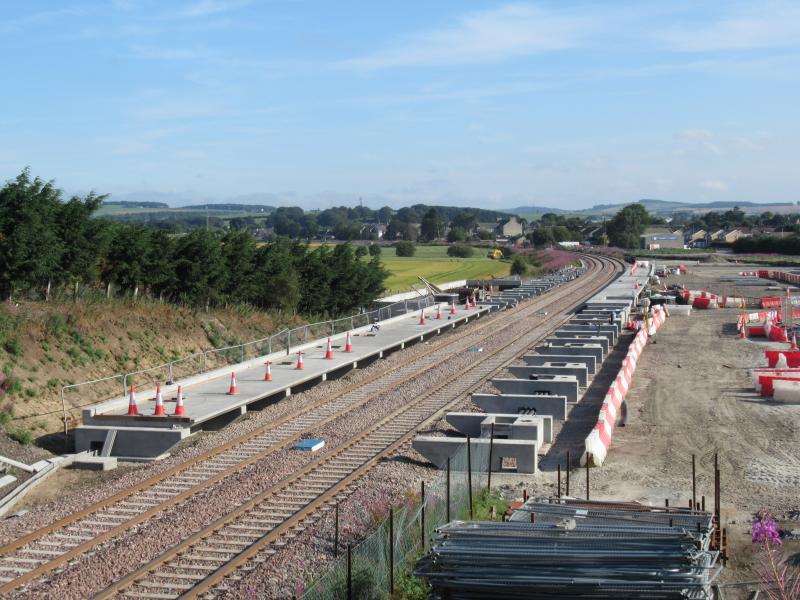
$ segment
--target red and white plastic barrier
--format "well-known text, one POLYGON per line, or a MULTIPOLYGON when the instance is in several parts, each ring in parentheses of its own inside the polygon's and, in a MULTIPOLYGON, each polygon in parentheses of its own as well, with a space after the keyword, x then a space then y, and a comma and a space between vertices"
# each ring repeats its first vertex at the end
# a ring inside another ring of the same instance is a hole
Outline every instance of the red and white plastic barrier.
MULTIPOLYGON (((629 347, 628 352, 616 377, 610 386, 602 405, 596 425, 585 440, 585 451, 580 463, 584 466, 591 454, 591 466, 601 466, 605 459, 625 401, 636 367, 638 359, 647 342, 648 332, 642 327, 635 336, 629 347)), ((649 335, 653 335, 664 323, 669 313, 664 307, 657 306, 653 308, 650 324, 651 330, 649 335)))

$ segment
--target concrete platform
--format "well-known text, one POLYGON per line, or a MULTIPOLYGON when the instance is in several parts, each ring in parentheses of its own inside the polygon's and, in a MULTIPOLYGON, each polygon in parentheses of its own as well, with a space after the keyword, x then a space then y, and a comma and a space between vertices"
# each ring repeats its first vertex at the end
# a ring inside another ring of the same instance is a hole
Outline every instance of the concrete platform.
MULTIPOLYGON (((123 396, 83 409, 83 425, 75 429, 76 451, 102 452, 109 430, 117 431, 108 455, 123 458, 144 459, 162 455, 178 442, 195 432, 205 429, 218 429, 250 410, 257 410, 331 377, 335 377, 430 337, 477 319, 491 311, 494 307, 480 306, 476 309, 465 310, 463 306, 457 307, 455 316, 443 309, 443 319, 435 319, 436 307, 425 310, 426 324, 419 324, 419 310, 383 321, 378 332, 369 332, 369 326, 354 330, 352 337, 353 353, 344 353, 345 333, 332 337, 334 359, 324 359, 326 338, 292 349, 292 354, 276 353, 219 369, 181 381, 184 397, 185 413, 183 417, 154 417, 154 389, 136 393, 139 416, 127 416, 128 398, 123 396), (229 396, 230 376, 232 372, 236 373, 238 393, 229 396), (266 359, 272 361, 272 382, 264 381, 266 359), (304 369, 296 369, 297 351, 303 351, 304 369)), ((167 413, 173 413, 177 384, 161 387, 167 413)))
POLYGON ((549 362, 542 365, 512 366, 507 369, 515 378, 525 379, 529 379, 531 375, 565 375, 575 377, 578 381, 579 388, 586 388, 588 385, 588 371, 585 364, 580 363, 554 362, 549 362))
POLYGON ((104 471, 114 470, 118 466, 116 457, 89 456, 74 460, 72 463, 70 468, 83 470, 104 471))

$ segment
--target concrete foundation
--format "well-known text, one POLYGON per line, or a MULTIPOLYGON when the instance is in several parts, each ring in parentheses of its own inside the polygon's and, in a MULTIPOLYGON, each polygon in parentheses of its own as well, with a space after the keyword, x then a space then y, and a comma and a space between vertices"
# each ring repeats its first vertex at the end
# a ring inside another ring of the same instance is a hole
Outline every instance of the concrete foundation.
POLYGON ((577 363, 582 364, 586 367, 588 375, 591 376, 595 375, 597 362, 594 356, 547 354, 525 354, 522 358, 526 365, 539 366, 552 362, 558 364, 577 363))
MULTIPOLYGON (((532 474, 537 472, 537 460, 538 446, 536 440, 523 440, 496 439, 493 441, 491 469, 495 472, 501 472, 504 458, 514 458, 517 465, 516 472, 532 474)), ((455 438, 432 436, 417 436, 412 442, 412 448, 423 456, 433 464, 440 468, 445 468, 448 459, 454 455, 466 444, 466 438, 455 438)), ((471 438, 470 444, 473 456, 488 456, 488 448, 491 441, 487 438, 471 438)))
POLYGON ((474 393, 471 397, 472 401, 482 410, 488 413, 511 414, 516 414, 522 411, 534 411, 537 416, 549 416, 556 420, 564 421, 567 417, 567 400, 565 396, 543 395, 486 394, 474 393))
POLYGON ((561 337, 568 337, 568 333, 572 333, 586 335, 598 335, 607 337, 611 344, 615 344, 618 338, 617 333, 618 328, 614 325, 588 326, 590 325, 573 325, 565 324, 554 335, 561 337))
MULTIPOLYGON (((144 427, 114 427, 116 435, 111 452, 113 456, 123 458, 150 459, 164 454, 173 446, 190 435, 190 428, 183 428, 170 430, 144 427)), ((104 443, 109 432, 109 427, 83 426, 74 430, 76 452, 89 451, 98 453, 102 451, 104 443)))
POLYGON ((526 379, 530 379, 530 375, 563 375, 575 377, 580 388, 586 388, 588 384, 588 372, 586 366, 581 363, 554 363, 550 362, 543 365, 525 366, 512 366, 507 369, 515 378, 526 379))
POLYGON ((491 380, 492 385, 502 394, 518 394, 525 395, 548 394, 566 397, 568 402, 577 403, 579 396, 578 381, 574 377, 554 375, 550 376, 545 375, 536 380, 524 379, 510 379, 496 378, 491 380))
POLYGON ((604 355, 607 355, 609 351, 609 341, 607 337, 594 335, 574 334, 575 335, 562 337, 554 336, 546 338, 545 343, 556 345, 559 345, 563 343, 580 343, 599 344, 603 349, 604 355))
POLYGON ((535 347, 535 352, 542 355, 557 355, 594 356, 597 364, 602 363, 604 357, 603 346, 596 344, 562 342, 560 343, 557 342, 553 343, 549 343, 535 347))
POLYGON ((494 439, 529 439, 538 440, 540 444, 545 443, 552 443, 553 434, 552 417, 548 415, 526 415, 512 414, 455 412, 447 414, 446 419, 448 423, 465 436, 474 437, 491 437, 492 431, 492 424, 494 424, 494 439))

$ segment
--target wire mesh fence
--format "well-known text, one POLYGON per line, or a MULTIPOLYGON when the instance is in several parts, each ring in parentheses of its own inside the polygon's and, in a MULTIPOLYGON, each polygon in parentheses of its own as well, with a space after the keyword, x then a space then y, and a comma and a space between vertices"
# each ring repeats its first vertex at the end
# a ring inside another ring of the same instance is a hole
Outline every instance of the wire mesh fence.
POLYGON ((398 580, 424 551, 437 528, 454 519, 469 519, 474 512, 474 502, 487 485, 490 454, 488 444, 465 444, 441 466, 433 481, 421 482, 419 490, 402 505, 391 510, 388 517, 384 519, 359 542, 342 549, 323 574, 311 583, 302 596, 303 600, 376 600, 390 597, 398 580))

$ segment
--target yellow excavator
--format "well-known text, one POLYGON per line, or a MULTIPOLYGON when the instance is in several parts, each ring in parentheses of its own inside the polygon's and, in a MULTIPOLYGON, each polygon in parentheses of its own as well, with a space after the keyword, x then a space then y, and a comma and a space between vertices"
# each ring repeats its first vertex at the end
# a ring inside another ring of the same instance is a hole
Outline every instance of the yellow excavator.
POLYGON ((501 259, 503 258, 503 254, 501 250, 496 248, 492 249, 487 253, 487 257, 491 259, 501 259))

